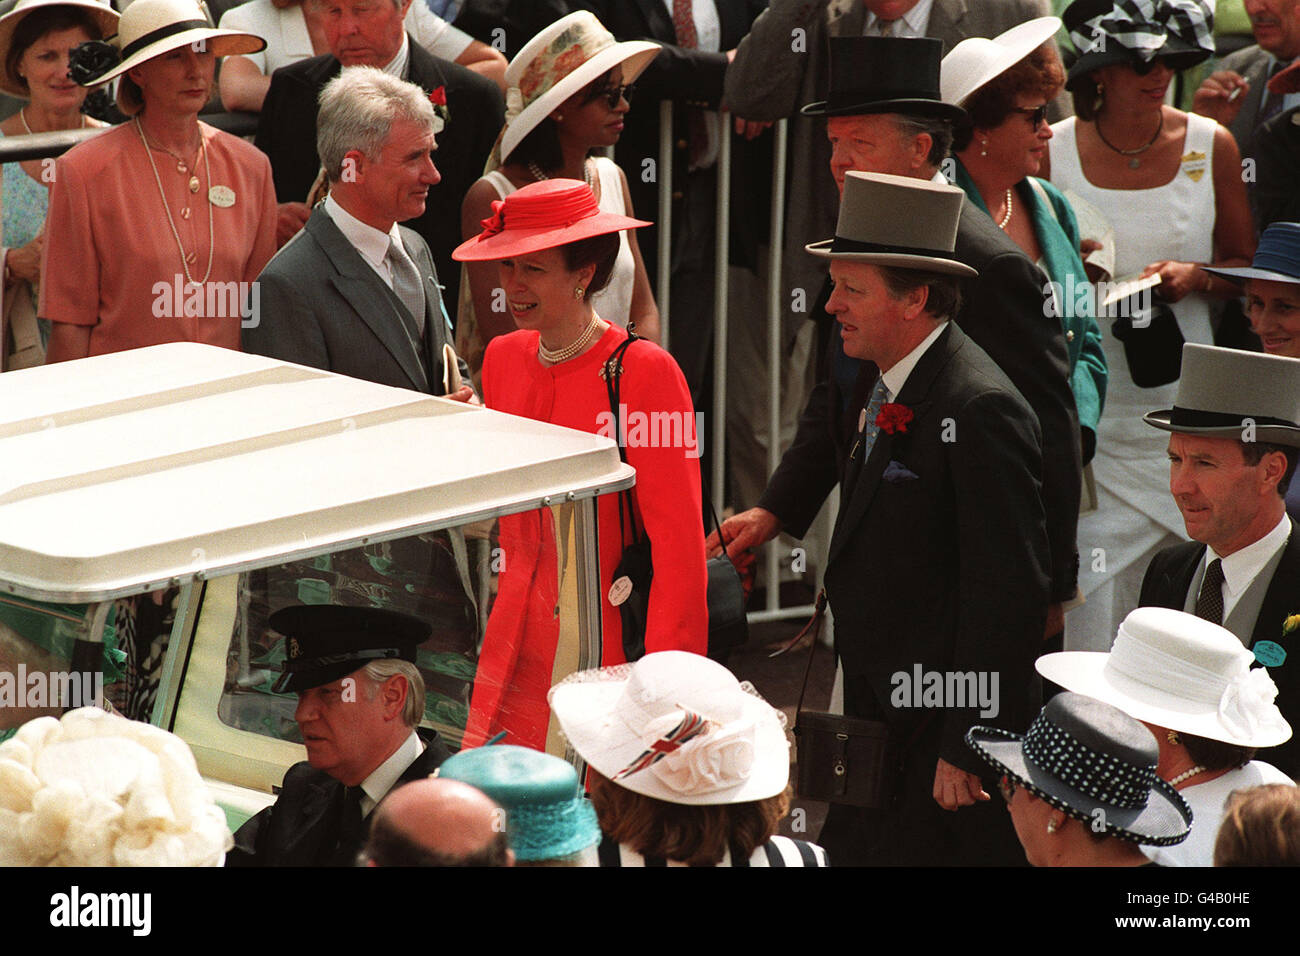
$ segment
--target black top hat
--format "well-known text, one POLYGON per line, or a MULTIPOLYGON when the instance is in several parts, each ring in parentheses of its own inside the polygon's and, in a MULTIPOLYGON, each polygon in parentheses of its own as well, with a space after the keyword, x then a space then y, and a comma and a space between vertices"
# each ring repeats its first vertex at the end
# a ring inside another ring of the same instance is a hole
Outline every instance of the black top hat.
POLYGON ((268 624, 286 638, 286 657, 282 673, 271 689, 278 693, 299 692, 337 680, 376 660, 397 659, 414 662, 418 645, 430 638, 431 626, 423 621, 402 613, 382 609, 333 605, 302 605, 283 608, 270 616, 268 624))
POLYGON ((1072 89, 1092 71, 1109 65, 1149 63, 1157 57, 1167 60, 1173 70, 1183 70, 1202 62, 1214 54, 1213 11, 1201 0, 1166 0, 1155 6, 1157 19, 1149 19, 1144 9, 1131 0, 1075 0, 1060 14, 1078 55, 1068 72, 1067 88, 1072 89))
POLYGON ((940 66, 943 50, 942 41, 932 38, 868 37, 830 37, 830 74, 827 100, 805 105, 800 112, 806 115, 839 116, 890 113, 930 116, 955 120, 966 115, 961 108, 941 101, 940 66))
POLYGON ((1103 824, 1107 833, 1134 843, 1163 846, 1181 843, 1189 833, 1193 813, 1172 785, 1156 776, 1158 748, 1155 738, 1141 723, 1111 705, 1067 691, 1052 698, 1023 736, 992 728, 975 726, 966 734, 966 742, 990 764, 1051 805, 1093 827, 1103 824))

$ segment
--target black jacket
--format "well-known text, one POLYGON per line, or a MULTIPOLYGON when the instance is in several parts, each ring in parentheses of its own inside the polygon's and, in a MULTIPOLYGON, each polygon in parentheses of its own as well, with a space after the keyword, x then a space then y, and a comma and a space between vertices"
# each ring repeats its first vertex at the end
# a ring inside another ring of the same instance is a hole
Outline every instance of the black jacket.
MULTIPOLYGON (((430 190, 424 214, 406 223, 427 241, 444 289, 443 302, 457 303, 460 266, 451 260, 451 252, 460 242, 460 208, 467 190, 480 176, 503 122, 504 104, 498 88, 491 81, 455 63, 436 58, 413 41, 409 45, 408 79, 428 91, 445 86, 449 119, 443 131, 437 135, 435 161, 442 181, 430 190)), ((325 84, 341 71, 341 63, 329 53, 276 70, 260 116, 256 144, 270 158, 278 202, 304 202, 321 166, 316 148, 318 95, 325 84)))

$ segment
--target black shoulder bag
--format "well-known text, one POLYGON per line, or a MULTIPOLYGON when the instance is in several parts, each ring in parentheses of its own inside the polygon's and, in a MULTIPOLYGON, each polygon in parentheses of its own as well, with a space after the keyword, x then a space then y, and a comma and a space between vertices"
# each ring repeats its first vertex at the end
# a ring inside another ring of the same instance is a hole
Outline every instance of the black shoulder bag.
MULTIPOLYGON (((619 492, 620 533, 623 549, 607 599, 618 604, 622 628, 622 643, 626 660, 632 662, 644 656, 649 601, 653 570, 651 542, 637 522, 631 491, 619 492), (630 545, 625 531, 629 526, 632 532, 630 545)), ((746 643, 748 636, 743 588, 739 573, 724 551, 706 562, 709 623, 708 647, 711 658, 746 643)), ((626 463, 627 457, 620 413, 622 361, 629 346, 639 337, 629 326, 628 339, 616 349, 605 363, 604 374, 620 457, 626 463)), ((710 499, 710 511, 721 540, 720 526, 710 499)))

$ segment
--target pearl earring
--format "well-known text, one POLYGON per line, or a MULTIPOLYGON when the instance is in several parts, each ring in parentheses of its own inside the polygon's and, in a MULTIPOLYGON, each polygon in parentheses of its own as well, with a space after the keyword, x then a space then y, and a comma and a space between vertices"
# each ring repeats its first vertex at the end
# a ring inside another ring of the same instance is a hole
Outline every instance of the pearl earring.
POLYGON ((580 300, 584 297, 585 293, 585 289, 580 286, 576 286, 573 291, 573 296, 575 300, 580 300))
POLYGON ((1052 818, 1049 818, 1046 828, 1046 832, 1049 834, 1054 834, 1058 828, 1058 824, 1056 820, 1052 818))
POLYGON ((981 151, 980 155, 985 158, 988 154, 987 149, 988 142, 987 138, 981 138, 981 151))

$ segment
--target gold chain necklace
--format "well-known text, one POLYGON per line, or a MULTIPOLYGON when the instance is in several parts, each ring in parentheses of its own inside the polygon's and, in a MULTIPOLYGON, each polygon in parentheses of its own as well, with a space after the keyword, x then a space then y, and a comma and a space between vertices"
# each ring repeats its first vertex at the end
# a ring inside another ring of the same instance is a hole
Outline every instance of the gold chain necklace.
MULTIPOLYGON (((200 130, 201 143, 199 152, 203 159, 209 190, 208 200, 209 212, 209 256, 206 271, 201 282, 196 282, 190 274, 187 257, 173 218, 150 147, 137 115, 134 121, 138 133, 145 148, 173 237, 180 253, 183 269, 187 284, 202 284, 207 282, 211 274, 215 247, 211 189, 210 166, 200 130)), ((198 182, 196 175, 191 180, 190 192, 197 192, 198 182)))

